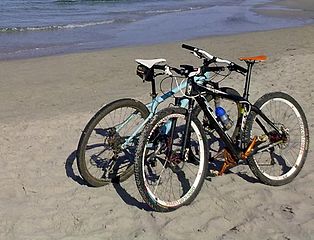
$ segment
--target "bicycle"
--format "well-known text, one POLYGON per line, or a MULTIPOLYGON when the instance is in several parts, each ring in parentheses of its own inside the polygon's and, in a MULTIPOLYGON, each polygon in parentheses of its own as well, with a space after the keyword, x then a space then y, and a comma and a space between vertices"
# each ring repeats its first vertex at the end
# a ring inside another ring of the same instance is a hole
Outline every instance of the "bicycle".
MULTIPOLYGON (((137 59, 138 64, 136 73, 143 81, 151 83, 151 93, 152 101, 146 104, 131 98, 120 99, 112 102, 102 107, 88 122, 81 134, 76 153, 78 169, 82 177, 89 186, 100 187, 112 182, 122 182, 129 178, 133 173, 134 156, 139 134, 145 125, 156 113, 159 105, 181 91, 186 88, 187 81, 183 81, 160 96, 156 93, 156 77, 163 75, 170 78, 174 81, 175 77, 174 73, 181 77, 185 78, 195 67, 188 65, 183 65, 179 68, 172 67, 165 64, 166 59, 153 59, 149 60, 137 59)), ((200 82, 207 82, 210 78, 209 74, 205 74, 196 79, 200 82)), ((187 104, 187 100, 180 99, 175 104, 179 104, 184 107, 187 104)), ((235 94, 239 93, 231 88, 226 88, 223 90, 235 94)), ((208 61, 204 59, 203 66, 209 65, 208 61)), ((195 109, 199 113, 201 109, 195 109)))
POLYGON ((220 67, 221 71, 237 72, 245 76, 245 82, 242 96, 233 95, 221 90, 218 83, 209 81, 202 83, 196 83, 195 76, 202 76, 208 69, 199 67, 196 74, 191 74, 187 81, 185 96, 189 100, 187 108, 176 107, 166 108, 158 112, 151 121, 142 131, 136 153, 135 166, 135 178, 138 189, 145 202, 153 209, 157 211, 172 211, 184 205, 188 205, 195 199, 201 188, 208 171, 209 151, 205 132, 202 124, 192 112, 196 102, 211 123, 212 127, 218 134, 225 146, 222 152, 224 159, 223 165, 216 170, 217 175, 222 175, 229 169, 241 163, 247 163, 253 173, 262 183, 274 186, 286 184, 292 181, 299 173, 305 162, 309 145, 309 132, 306 117, 300 105, 288 94, 281 92, 266 93, 253 104, 249 102, 249 91, 253 64, 266 60, 266 56, 239 58, 247 64, 246 69, 230 61, 216 57, 199 48, 183 44, 182 47, 193 52, 200 57, 216 63, 222 63, 226 64, 220 67), (217 109, 212 109, 204 95, 210 95, 214 98, 228 99, 238 103, 240 113, 233 138, 226 131, 226 126, 217 109), (194 157, 191 158, 191 149, 193 149, 194 157))

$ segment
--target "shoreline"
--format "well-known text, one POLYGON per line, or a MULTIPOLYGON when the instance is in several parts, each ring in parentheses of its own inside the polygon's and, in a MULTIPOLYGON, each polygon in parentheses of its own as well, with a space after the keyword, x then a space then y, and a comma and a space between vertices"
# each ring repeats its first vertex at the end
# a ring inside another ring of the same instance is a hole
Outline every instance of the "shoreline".
MULTIPOLYGON (((314 22, 310 23, 300 26, 293 26, 289 27, 279 28, 264 30, 260 30, 244 32, 236 33, 225 34, 219 35, 220 34, 215 35, 201 36, 184 40, 175 40, 167 42, 155 43, 151 43, 132 45, 126 45, 115 47, 111 47, 89 50, 79 50, 71 52, 50 54, 39 56, 18 57, 14 58, 4 59, 0 59, 0 63, 3 62, 19 61, 24 60, 37 59, 53 57, 60 57, 69 55, 84 54, 94 54, 100 52, 110 51, 114 51, 117 49, 144 48, 157 46, 162 45, 171 45, 178 44, 186 42, 191 42, 200 40, 204 39, 217 38, 227 38, 231 37, 244 35, 249 34, 261 33, 265 32, 282 31, 280 30, 287 31, 302 28, 310 27, 314 26, 314 22)), ((274 10, 269 11, 267 10, 254 10, 257 12, 263 12, 266 14, 272 15, 274 10)), ((281 10, 279 13, 283 16, 281 10)))
MULTIPOLYGON (((305 11, 287 11, 288 8, 278 10, 276 6, 287 4, 279 2, 272 2, 264 4, 255 4, 244 1, 242 6, 231 6, 232 11, 226 6, 203 8, 189 12, 180 12, 176 14, 162 14, 125 25, 121 25, 119 32, 116 25, 116 32, 109 28, 108 34, 103 36, 106 26, 100 27, 95 27, 92 32, 90 28, 67 30, 28 32, 22 34, 28 44, 24 45, 23 40, 19 40, 20 34, 16 35, 14 40, 24 47, 13 50, 12 44, 8 44, 8 49, 4 46, 0 46, 4 50, 0 55, 1 61, 24 59, 51 56, 56 56, 75 53, 86 53, 110 49, 147 46, 158 44, 167 44, 182 41, 187 41, 200 38, 223 36, 230 36, 245 33, 276 30, 310 25, 314 24, 314 18, 299 18, 298 15, 302 15, 305 11), (79 40, 71 43, 72 35, 79 34, 88 35, 95 32, 106 38, 98 38, 87 42, 79 40), (51 37, 59 35, 58 44, 48 40, 51 33, 51 37), (154 26, 154 31, 147 31, 148 26, 154 26), (208 15, 214 11, 215 15, 208 19, 208 15), (161 21, 168 27, 159 26, 161 21), (36 44, 36 39, 40 39, 45 38, 36 44), (208 28, 214 24, 217 28, 208 28), (145 38, 140 37, 145 31, 145 38), (207 19, 205 22, 199 19, 207 19), (195 19, 195 15, 200 16, 195 19), (186 20, 191 18, 191 22, 186 20)), ((0 35, 4 43, 10 43, 10 37, 15 36, 15 32, 11 34, 0 35)), ((300 4, 299 8, 302 9, 305 5, 300 4)), ((302 0, 302 2, 306 2, 310 0, 302 0)))
POLYGON ((104 104, 111 100, 123 97, 136 97, 141 96, 139 100, 148 101, 149 97, 150 85, 141 81, 135 74, 136 64, 134 60, 138 58, 148 59, 155 58, 165 58, 168 64, 174 66, 186 64, 198 65, 202 63, 187 51, 181 48, 182 43, 198 46, 217 56, 228 59, 242 65, 244 65, 237 58, 250 55, 267 55, 269 59, 266 64, 275 63, 280 56, 288 56, 298 53, 306 52, 313 47, 314 25, 302 27, 237 34, 226 36, 203 37, 193 40, 143 46, 116 48, 98 51, 49 56, 34 58, 4 61, 0 61, 1 76, 0 81, 0 101, 7 104, 0 105, 1 121, 8 122, 17 118, 26 119, 49 118, 67 112, 71 113, 84 112, 94 112, 104 104), (136 91, 129 91, 131 85, 136 91), (86 93, 82 97, 82 87, 86 93), (45 107, 52 110, 45 112, 45 107), (48 97, 43 99, 42 96, 48 97), (35 106, 39 102, 39 106, 35 106))

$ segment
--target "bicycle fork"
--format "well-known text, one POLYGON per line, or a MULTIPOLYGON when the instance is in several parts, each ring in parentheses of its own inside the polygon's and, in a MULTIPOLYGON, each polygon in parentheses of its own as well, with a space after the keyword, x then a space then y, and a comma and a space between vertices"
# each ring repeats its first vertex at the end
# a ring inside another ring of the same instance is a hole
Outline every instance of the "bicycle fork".
POLYGON ((181 154, 180 158, 185 160, 187 157, 189 153, 189 149, 187 149, 188 144, 189 145, 188 141, 190 141, 190 135, 191 137, 190 130, 191 120, 192 116, 192 112, 195 100, 194 99, 190 99, 187 111, 188 111, 185 127, 183 138, 183 144, 181 150, 181 154))
MULTIPOLYGON (((188 101, 184 102, 185 107, 188 106, 187 108, 188 114, 186 118, 185 127, 182 137, 182 144, 180 153, 179 158, 181 161, 187 158, 188 154, 188 152, 187 148, 189 144, 190 134, 190 129, 192 114, 193 106, 195 101, 191 99, 192 100, 186 100, 188 99, 183 99, 188 101)), ((167 142, 167 151, 166 155, 168 160, 171 161, 173 152, 172 149, 173 142, 175 135, 175 130, 177 123, 177 119, 173 118, 165 124, 163 131, 165 133, 169 136, 169 138, 167 142)), ((175 104, 177 106, 182 106, 181 98, 177 98, 175 104)))

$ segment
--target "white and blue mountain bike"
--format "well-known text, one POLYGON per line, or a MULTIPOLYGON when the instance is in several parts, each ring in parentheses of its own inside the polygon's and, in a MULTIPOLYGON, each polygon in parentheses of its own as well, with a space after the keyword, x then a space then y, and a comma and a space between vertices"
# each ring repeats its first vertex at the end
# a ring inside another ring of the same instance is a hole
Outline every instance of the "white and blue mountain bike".
MULTIPOLYGON (((120 99, 112 102, 102 107, 90 120, 82 132, 77 149, 77 163, 79 171, 81 175, 88 185, 95 187, 100 187, 112 182, 124 181, 134 173, 134 156, 140 132, 150 119, 155 115, 160 104, 168 100, 169 104, 187 107, 188 100, 184 97, 173 97, 187 87, 187 78, 196 73, 196 68, 190 65, 182 65, 178 68, 168 66, 165 59, 157 59, 147 60, 137 59, 137 74, 144 81, 151 83, 151 91, 152 101, 146 104, 131 98, 120 99), (167 76, 164 79, 170 78, 174 87, 158 96, 156 89, 156 76, 167 76), (182 78, 179 84, 177 78, 182 78)), ((208 67, 213 61, 202 57, 203 61, 202 68, 206 68, 206 74, 195 78, 199 84, 204 84, 214 77, 219 69, 216 66, 208 67)), ((233 115, 238 115, 238 107, 233 104, 228 105, 223 102, 225 109, 233 115)), ((220 89, 234 95, 240 95, 237 91, 228 87, 220 89)), ((197 116, 200 112, 200 108, 196 106, 194 111, 197 116)), ((208 127, 210 125, 205 118, 201 120, 208 127)), ((212 100, 209 94, 208 101, 212 100)))

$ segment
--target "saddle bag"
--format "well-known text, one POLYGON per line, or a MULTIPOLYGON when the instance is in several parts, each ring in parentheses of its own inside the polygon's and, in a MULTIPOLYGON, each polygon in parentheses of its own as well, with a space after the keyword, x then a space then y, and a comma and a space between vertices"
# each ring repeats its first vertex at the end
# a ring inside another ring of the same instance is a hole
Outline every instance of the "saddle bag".
POLYGON ((153 79, 153 74, 154 72, 152 68, 149 68, 141 64, 137 66, 136 74, 144 81, 152 81, 153 79))

